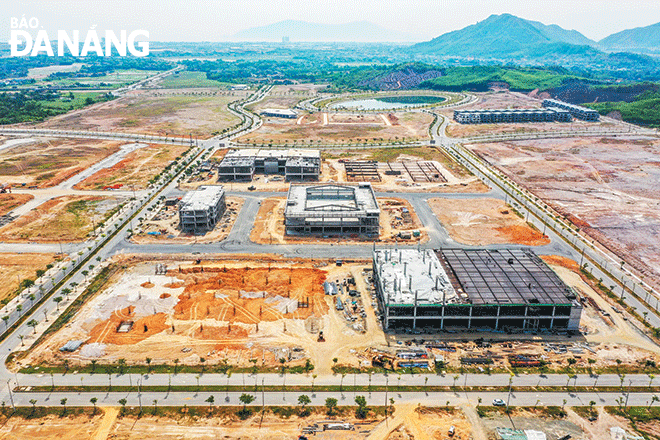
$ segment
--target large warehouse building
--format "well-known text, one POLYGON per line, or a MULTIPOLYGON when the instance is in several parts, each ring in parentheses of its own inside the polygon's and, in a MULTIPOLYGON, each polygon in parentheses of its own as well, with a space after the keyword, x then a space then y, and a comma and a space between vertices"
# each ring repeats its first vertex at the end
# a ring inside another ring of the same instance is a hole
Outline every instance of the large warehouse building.
POLYGON ((286 209, 284 214, 286 234, 292 234, 318 233, 323 234, 361 234, 371 236, 379 236, 379 226, 380 212, 374 192, 370 183, 361 183, 353 185, 348 184, 340 185, 335 184, 317 185, 291 185, 288 192, 286 209))
POLYGON ((217 222, 222 216, 226 207, 225 192, 222 186, 218 185, 200 186, 197 190, 186 193, 179 204, 179 211, 180 229, 185 232, 197 233, 210 231, 214 228, 217 222))
POLYGON ((231 151, 226 154, 218 167, 219 172, 218 177, 220 181, 233 181, 240 180, 249 181, 253 179, 255 173, 270 175, 283 175, 287 181, 298 180, 319 180, 321 159, 319 150, 305 149, 241 149, 231 151))
POLYGON ((444 249, 439 251, 407 249, 382 249, 374 251, 373 264, 374 279, 383 318, 383 328, 388 330, 419 329, 431 332, 444 329, 475 330, 525 330, 529 331, 546 330, 578 331, 582 307, 574 292, 532 251, 519 249, 503 250, 478 250, 444 249))

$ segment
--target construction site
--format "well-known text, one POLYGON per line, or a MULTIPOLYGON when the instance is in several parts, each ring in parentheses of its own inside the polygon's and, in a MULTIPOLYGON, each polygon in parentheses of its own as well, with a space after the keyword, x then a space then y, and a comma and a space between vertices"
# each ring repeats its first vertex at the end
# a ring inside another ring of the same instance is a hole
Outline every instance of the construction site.
MULTIPOLYGON (((123 257, 113 265, 112 275, 97 295, 93 297, 63 326, 32 351, 23 362, 57 364, 66 360, 84 365, 95 359, 103 363, 123 358, 130 363, 143 363, 148 356, 155 363, 168 363, 178 358, 185 364, 197 365, 202 357, 208 365, 229 363, 236 366, 251 367, 250 359, 257 359, 260 366, 276 367, 282 357, 292 366, 304 364, 308 358, 315 364, 327 363, 326 356, 343 346, 344 334, 360 335, 367 342, 366 324, 357 324, 358 319, 349 318, 359 309, 339 313, 335 308, 337 297, 325 294, 324 283, 328 278, 340 284, 367 265, 361 264, 331 265, 323 261, 234 258, 228 258, 210 261, 184 260, 146 261, 123 257)), ((347 290, 342 296, 348 307, 350 297, 347 290)))
POLYGON ((373 267, 374 277, 384 329, 396 331, 404 328, 432 333, 445 329, 483 329, 560 330, 574 332, 579 330, 582 307, 575 294, 543 261, 530 251, 518 250, 477 250, 441 249, 437 254, 431 250, 420 251, 409 249, 387 250, 374 250, 373 267))
MULTIPOLYGON (((305 233, 287 234, 284 219, 287 199, 283 197, 270 197, 263 200, 258 211, 250 236, 251 240, 257 243, 269 244, 276 243, 311 243, 320 242, 329 243, 372 242, 373 238, 355 231, 344 233, 334 232, 329 229, 322 233, 305 233)), ((407 200, 399 198, 376 198, 380 211, 378 219, 378 227, 379 234, 377 240, 381 242, 394 243, 398 241, 423 242, 428 241, 428 230, 420 221, 412 206, 407 200)))

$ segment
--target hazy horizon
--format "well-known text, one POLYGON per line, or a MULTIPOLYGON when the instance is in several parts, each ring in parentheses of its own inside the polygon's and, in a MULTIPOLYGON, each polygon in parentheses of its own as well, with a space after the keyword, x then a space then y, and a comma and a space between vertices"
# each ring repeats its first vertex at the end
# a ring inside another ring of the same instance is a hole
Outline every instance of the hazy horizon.
POLYGON ((342 24, 360 21, 367 21, 393 31, 415 35, 418 41, 424 41, 481 21, 493 14, 509 13, 523 18, 576 30, 595 41, 625 29, 647 26, 660 21, 660 2, 645 0, 628 1, 606 0, 553 0, 541 2, 526 2, 510 0, 390 0, 381 3, 371 2, 358 3, 345 0, 322 0, 315 2, 312 9, 307 2, 287 0, 277 2, 262 0, 202 0, 194 2, 179 0, 158 1, 146 0, 139 3, 132 1, 33 0, 9 5, 0 22, 0 39, 7 42, 10 26, 10 17, 38 17, 41 26, 49 31, 78 29, 84 32, 95 24, 98 29, 126 30, 143 29, 149 31, 151 41, 212 42, 231 41, 230 37, 239 31, 287 20, 297 20, 326 24, 342 24))

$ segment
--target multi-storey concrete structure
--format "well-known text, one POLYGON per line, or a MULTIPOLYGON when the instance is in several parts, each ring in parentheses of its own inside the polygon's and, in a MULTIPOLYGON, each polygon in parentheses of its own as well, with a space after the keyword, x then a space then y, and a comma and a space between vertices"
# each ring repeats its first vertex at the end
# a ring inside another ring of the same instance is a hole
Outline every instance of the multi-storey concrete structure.
POLYGON ((373 272, 385 329, 422 329, 430 331, 450 329, 505 330, 525 330, 529 331, 548 330, 578 331, 582 307, 575 294, 537 255, 527 250, 475 250, 443 249, 439 251, 406 249, 384 249, 374 251, 373 272))
POLYGON ((255 173, 270 175, 275 174, 284 175, 287 181, 298 180, 318 180, 321 167, 320 151, 308 149, 242 149, 228 152, 218 166, 219 174, 219 180, 223 181, 240 180, 252 180, 255 173))
POLYGON ((599 113, 595 110, 553 99, 544 99, 542 106, 548 108, 553 108, 562 109, 568 111, 576 118, 587 121, 598 121, 600 117, 599 113))
POLYGON ((546 108, 542 109, 496 109, 458 110, 454 111, 454 120, 460 123, 467 124, 490 123, 509 123, 532 122, 550 122, 554 121, 563 122, 571 122, 572 118, 571 113, 567 110, 556 108, 546 108))
POLYGON ((380 212, 374 191, 369 183, 360 183, 352 185, 347 184, 339 185, 334 184, 320 185, 291 185, 288 192, 286 209, 284 215, 286 234, 292 234, 318 233, 323 234, 362 234, 370 236, 378 236, 380 212))
POLYGON ((223 187, 219 185, 208 185, 189 192, 183 197, 179 204, 179 211, 180 229, 185 232, 197 233, 210 231, 214 228, 217 222, 222 216, 226 208, 225 193, 223 187))

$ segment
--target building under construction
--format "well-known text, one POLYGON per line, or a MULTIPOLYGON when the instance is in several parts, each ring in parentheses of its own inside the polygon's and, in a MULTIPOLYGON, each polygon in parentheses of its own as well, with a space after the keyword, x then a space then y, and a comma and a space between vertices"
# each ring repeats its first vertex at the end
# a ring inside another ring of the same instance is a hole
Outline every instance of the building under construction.
POLYGON ((289 189, 287 197, 287 205, 284 213, 286 234, 307 234, 311 233, 328 234, 360 234, 370 236, 378 236, 380 212, 373 188, 370 183, 336 185, 335 184, 313 185, 292 184, 289 189))
POLYGON ((283 175, 287 181, 298 180, 319 180, 321 158, 319 150, 303 149, 241 149, 228 152, 218 166, 218 177, 220 181, 251 181, 256 173, 268 175, 283 175))
POLYGON ((407 249, 374 249, 373 264, 374 280, 383 317, 383 328, 389 330, 417 329, 429 332, 441 330, 485 330, 528 331, 547 330, 578 331, 582 307, 574 292, 533 252, 521 249, 499 250, 478 250, 444 249, 439 251, 407 249))
POLYGON ((206 232, 212 230, 225 211, 226 205, 225 196, 225 192, 222 186, 218 185, 209 185, 200 187, 196 190, 186 193, 179 204, 179 211, 180 229, 185 232, 195 233, 206 232))

